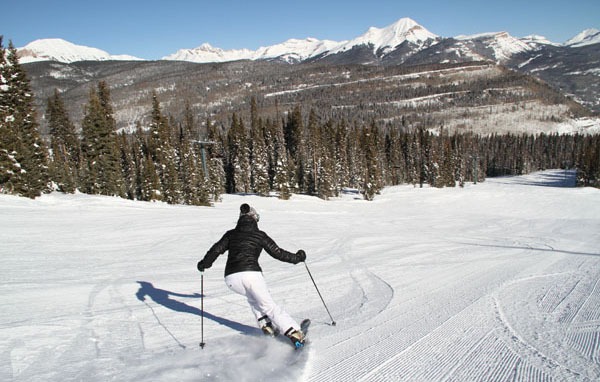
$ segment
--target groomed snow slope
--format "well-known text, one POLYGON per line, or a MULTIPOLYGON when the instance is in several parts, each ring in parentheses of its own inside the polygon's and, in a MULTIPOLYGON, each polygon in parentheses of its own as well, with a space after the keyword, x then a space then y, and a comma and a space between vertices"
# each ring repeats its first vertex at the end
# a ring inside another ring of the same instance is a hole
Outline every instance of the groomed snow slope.
POLYGON ((573 173, 549 171, 526 176, 494 179, 462 189, 438 189, 403 186, 388 188, 371 203, 346 197, 329 201, 298 195, 289 200, 227 195, 213 208, 170 206, 94 196, 53 194, 33 200, 0 195, 0 381, 477 381, 596 381, 600 379, 600 193, 599 189, 565 187, 573 181, 573 173), (282 248, 307 250, 307 263, 337 325, 333 326, 303 265, 282 264, 263 254, 261 263, 274 298, 296 318, 312 317, 309 346, 297 353, 283 340, 264 338, 255 327, 247 302, 227 289, 222 280, 225 256, 204 274, 204 346, 201 350, 200 279, 195 263, 221 235, 235 224, 239 205, 245 201, 255 206, 261 216, 260 227, 271 235, 282 248))

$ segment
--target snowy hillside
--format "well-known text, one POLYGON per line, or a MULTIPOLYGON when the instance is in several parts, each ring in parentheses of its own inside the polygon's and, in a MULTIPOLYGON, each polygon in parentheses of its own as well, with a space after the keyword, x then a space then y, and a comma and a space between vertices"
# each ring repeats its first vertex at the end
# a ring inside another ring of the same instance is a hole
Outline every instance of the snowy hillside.
POLYGON ((406 381, 596 381, 600 379, 600 190, 571 187, 573 172, 549 171, 521 177, 499 178, 461 188, 436 189, 401 186, 387 189, 371 203, 348 196, 328 202, 305 196, 295 196, 290 200, 228 195, 213 208, 151 204, 97 196, 52 194, 33 200, 0 195, 2 244, 0 251, 0 381, 406 381), (194 267, 212 243, 236 223, 239 205, 245 201, 256 207, 261 216, 260 226, 287 250, 306 249, 307 264, 337 324, 333 326, 303 265, 281 264, 264 253, 260 260, 274 298, 297 319, 312 317, 309 346, 299 354, 284 340, 264 338, 255 327, 247 303, 223 284, 224 255, 204 276, 204 350, 198 346, 201 339, 200 276, 194 267))
POLYGON ((142 59, 127 55, 112 55, 102 50, 85 46, 77 45, 62 39, 42 39, 31 42, 24 47, 18 49, 20 62, 25 63, 39 61, 57 61, 67 63, 81 61, 131 60, 137 61, 142 59))
MULTIPOLYGON (((469 48, 473 49, 473 46, 480 45, 487 47, 493 51, 492 57, 497 61, 504 62, 508 60, 512 55, 531 50, 532 48, 529 44, 512 36, 506 32, 500 32, 496 33, 489 33, 467 36, 457 36, 456 39, 462 42, 467 43, 472 46, 469 48)), ((476 57, 478 56, 472 52, 471 55, 476 59, 485 59, 485 56, 476 57)), ((528 36, 527 41, 531 41, 528 36)), ((542 41, 546 41, 541 36, 542 41)))

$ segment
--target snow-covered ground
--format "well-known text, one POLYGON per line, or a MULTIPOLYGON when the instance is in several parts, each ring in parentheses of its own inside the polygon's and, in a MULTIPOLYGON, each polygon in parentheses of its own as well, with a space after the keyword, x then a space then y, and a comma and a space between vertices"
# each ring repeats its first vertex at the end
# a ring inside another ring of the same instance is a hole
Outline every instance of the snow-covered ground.
POLYGON ((569 188, 574 174, 561 171, 548 171, 525 176, 492 179, 460 189, 438 189, 403 186, 388 188, 371 203, 347 197, 328 201, 297 195, 290 200, 228 195, 214 207, 192 207, 136 202, 97 196, 52 194, 33 200, 0 195, 0 380, 5 381, 500 381, 600 381, 600 189, 569 188), (204 275, 204 346, 201 350, 200 277, 195 265, 214 241, 235 224, 240 203, 253 204, 261 215, 260 226, 286 250, 306 249, 307 263, 337 325, 333 326, 304 266, 280 263, 263 253, 261 263, 274 298, 297 319, 312 317, 309 346, 296 353, 286 341, 262 337, 244 300, 227 289, 222 280, 224 255, 204 275))

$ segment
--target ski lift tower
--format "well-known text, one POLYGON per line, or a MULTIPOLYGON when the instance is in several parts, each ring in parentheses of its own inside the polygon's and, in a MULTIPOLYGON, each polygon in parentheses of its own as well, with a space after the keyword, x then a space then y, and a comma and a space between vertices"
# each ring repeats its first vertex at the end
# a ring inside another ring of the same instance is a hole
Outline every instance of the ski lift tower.
POLYGON ((201 158, 204 175, 205 179, 209 178, 208 177, 207 167, 206 162, 206 157, 205 150, 207 145, 212 145, 216 143, 217 142, 212 141, 204 140, 199 139, 193 142, 199 144, 201 152, 201 158))
POLYGON ((477 184, 478 180, 478 174, 479 160, 479 156, 478 154, 474 154, 472 155, 471 155, 473 170, 474 185, 475 184, 477 184))

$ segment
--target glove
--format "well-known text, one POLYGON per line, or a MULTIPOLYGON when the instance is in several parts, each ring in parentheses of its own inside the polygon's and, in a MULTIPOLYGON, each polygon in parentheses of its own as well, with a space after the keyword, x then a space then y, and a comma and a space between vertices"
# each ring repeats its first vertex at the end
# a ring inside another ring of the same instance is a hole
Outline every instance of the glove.
POLYGON ((204 271, 206 267, 202 259, 201 261, 199 261, 197 265, 197 269, 201 272, 205 272, 204 271))
POLYGON ((304 262, 306 259, 306 254, 304 250, 298 250, 296 254, 298 257, 298 262, 304 262))

